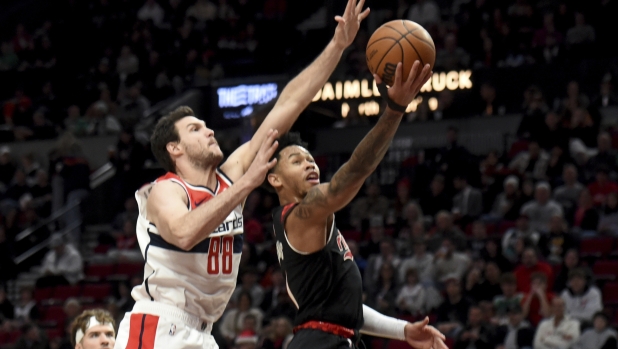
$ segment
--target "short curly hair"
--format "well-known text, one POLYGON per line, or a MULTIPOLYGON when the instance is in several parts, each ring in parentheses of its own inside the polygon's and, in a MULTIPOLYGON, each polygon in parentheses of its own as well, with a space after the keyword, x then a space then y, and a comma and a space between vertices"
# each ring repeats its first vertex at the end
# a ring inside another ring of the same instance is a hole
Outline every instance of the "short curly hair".
POLYGON ((175 123, 182 118, 189 116, 195 116, 194 110, 187 106, 180 106, 160 119, 157 123, 151 137, 151 150, 158 161, 165 171, 175 173, 175 165, 167 149, 167 144, 171 142, 179 142, 180 138, 175 123))
POLYGON ((103 309, 91 309, 83 312, 78 316, 74 320, 71 325, 70 333, 72 334, 70 339, 73 347, 75 347, 77 343, 75 342, 77 333, 80 328, 85 335, 90 318, 94 316, 96 320, 100 323, 110 323, 116 332, 116 326, 115 321, 112 315, 107 311, 103 309))

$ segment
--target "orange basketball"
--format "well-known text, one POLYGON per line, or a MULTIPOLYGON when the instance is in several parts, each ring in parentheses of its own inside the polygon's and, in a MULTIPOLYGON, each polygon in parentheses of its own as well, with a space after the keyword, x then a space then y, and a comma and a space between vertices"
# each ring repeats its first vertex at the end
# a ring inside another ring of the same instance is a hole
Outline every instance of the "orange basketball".
POLYGON ((366 50, 366 56, 368 67, 372 74, 376 74, 388 85, 392 85, 394 80, 397 63, 402 62, 403 66, 403 79, 406 80, 414 62, 419 59, 422 68, 426 64, 430 64, 432 70, 435 63, 436 53, 434 42, 428 32, 421 26, 413 21, 405 20, 394 20, 384 24, 375 31, 369 40, 366 50))

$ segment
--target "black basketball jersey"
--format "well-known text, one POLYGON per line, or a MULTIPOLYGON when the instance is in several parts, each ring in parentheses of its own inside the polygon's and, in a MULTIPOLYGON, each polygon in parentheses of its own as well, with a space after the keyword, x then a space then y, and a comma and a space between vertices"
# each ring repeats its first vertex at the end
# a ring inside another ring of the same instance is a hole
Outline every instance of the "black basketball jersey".
POLYGON ((300 252, 291 246, 287 238, 284 226, 285 220, 296 204, 276 208, 273 212, 274 231, 276 239, 277 256, 286 280, 290 297, 298 309, 294 325, 298 326, 308 321, 322 321, 332 323, 359 331, 363 324, 362 293, 362 281, 360 272, 343 237, 333 222, 327 237, 327 242, 324 248, 316 252, 309 254, 300 252))

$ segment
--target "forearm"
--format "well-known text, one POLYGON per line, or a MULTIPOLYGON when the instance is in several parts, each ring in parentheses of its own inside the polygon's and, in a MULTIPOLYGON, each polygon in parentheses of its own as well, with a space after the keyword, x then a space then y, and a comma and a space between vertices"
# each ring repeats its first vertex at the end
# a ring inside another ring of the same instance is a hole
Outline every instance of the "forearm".
POLYGON ((363 310, 364 324, 360 331, 363 334, 385 338, 401 340, 405 340, 405 327, 408 322, 383 315, 371 308, 363 304, 363 310))
POLYGON ((275 106, 275 107, 289 103, 298 104, 299 113, 308 105, 318 92, 324 85, 333 72, 340 60, 344 50, 344 48, 337 46, 332 39, 319 56, 297 76, 289 82, 282 92, 275 106))
POLYGON ((254 188, 245 181, 242 178, 227 189, 210 200, 203 203, 197 208, 189 212, 181 219, 175 222, 175 227, 170 227, 176 241, 176 245, 181 248, 187 250, 191 249, 200 242, 209 237, 221 223, 225 220, 235 207, 242 203, 254 188))
POLYGON ((337 183, 342 178, 347 179, 342 183, 346 185, 356 181, 362 181, 374 171, 382 160, 388 149, 399 125, 403 114, 387 108, 377 123, 363 139, 356 148, 352 154, 350 160, 344 164, 340 170, 333 176, 331 183, 337 183))

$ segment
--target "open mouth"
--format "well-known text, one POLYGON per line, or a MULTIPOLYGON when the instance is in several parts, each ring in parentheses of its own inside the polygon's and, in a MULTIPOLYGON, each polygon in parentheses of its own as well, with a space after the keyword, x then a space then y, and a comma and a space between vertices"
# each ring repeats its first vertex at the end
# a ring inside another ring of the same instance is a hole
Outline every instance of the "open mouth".
POLYGON ((319 175, 315 172, 311 172, 306 178, 307 181, 311 183, 318 184, 319 184, 319 175))

